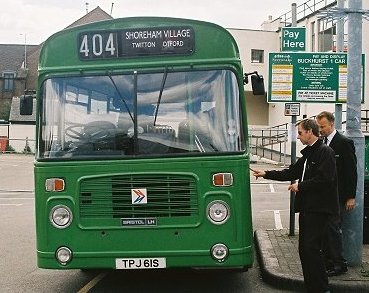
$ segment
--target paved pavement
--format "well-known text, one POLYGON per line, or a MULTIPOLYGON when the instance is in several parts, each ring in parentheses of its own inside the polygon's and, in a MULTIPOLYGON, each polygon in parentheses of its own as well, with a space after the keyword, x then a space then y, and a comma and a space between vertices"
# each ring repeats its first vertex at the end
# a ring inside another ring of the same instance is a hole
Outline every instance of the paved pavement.
MULTIPOLYGON (((263 280, 280 289, 300 291, 304 291, 303 277, 302 272, 301 265, 298 254, 298 235, 293 236, 289 236, 287 229, 279 230, 269 229, 267 230, 256 230, 254 234, 255 245, 263 280)), ((329 278, 331 292, 369 292, 369 245, 365 244, 363 248, 362 266, 354 267, 349 267, 349 271, 345 274, 329 278)))

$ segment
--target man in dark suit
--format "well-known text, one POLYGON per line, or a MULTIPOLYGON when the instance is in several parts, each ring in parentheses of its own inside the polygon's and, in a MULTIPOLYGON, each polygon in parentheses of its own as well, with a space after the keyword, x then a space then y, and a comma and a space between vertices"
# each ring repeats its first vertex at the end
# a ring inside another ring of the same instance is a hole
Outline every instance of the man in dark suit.
POLYGON ((264 170, 253 170, 253 175, 257 178, 262 177, 266 179, 270 179, 284 181, 299 180, 288 186, 288 189, 296 193, 295 202, 295 212, 299 212, 299 254, 301 262, 305 285, 308 293, 329 292, 328 278, 322 255, 322 244, 329 218, 334 215, 338 215, 339 211, 336 166, 333 150, 322 142, 319 138, 319 127, 317 123, 314 119, 305 119, 297 123, 298 131, 298 138, 306 147, 301 151, 302 157, 298 159, 296 163, 291 165, 288 169, 263 171, 264 170))
POLYGON ((342 216, 345 211, 351 211, 355 206, 355 201, 357 178, 357 171, 355 149, 353 141, 341 134, 336 130, 334 125, 335 119, 332 113, 324 111, 317 115, 316 119, 319 125, 320 133, 327 145, 328 145, 333 149, 335 153, 338 181, 338 186, 340 209, 340 214, 338 217, 334 216, 330 217, 327 234, 324 246, 327 264, 327 270, 328 276, 336 276, 347 272, 347 263, 343 255, 342 242, 342 216))

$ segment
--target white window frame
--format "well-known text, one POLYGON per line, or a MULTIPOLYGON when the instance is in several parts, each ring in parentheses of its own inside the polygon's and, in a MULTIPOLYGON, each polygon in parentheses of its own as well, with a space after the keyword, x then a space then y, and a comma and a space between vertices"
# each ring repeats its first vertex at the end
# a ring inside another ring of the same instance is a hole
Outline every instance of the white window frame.
POLYGON ((251 49, 251 63, 264 63, 264 50, 260 49, 251 49), (256 55, 258 56, 255 56, 256 55), (259 58, 256 58, 257 57, 259 58))
POLYGON ((14 90, 14 80, 16 76, 16 73, 13 71, 5 71, 3 72, 2 73, 2 77, 4 81, 3 86, 3 90, 7 92, 10 92, 14 90))

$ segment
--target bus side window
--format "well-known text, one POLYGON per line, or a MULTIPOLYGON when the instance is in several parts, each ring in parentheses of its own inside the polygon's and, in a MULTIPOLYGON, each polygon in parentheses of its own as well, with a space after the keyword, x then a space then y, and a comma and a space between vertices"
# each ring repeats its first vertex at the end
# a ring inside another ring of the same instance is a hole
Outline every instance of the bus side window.
POLYGON ((200 152, 204 152, 212 149, 208 147, 211 143, 211 139, 208 125, 208 121, 203 117, 196 117, 198 118, 186 119, 179 123, 178 132, 178 140, 180 143, 184 143, 188 145, 192 151, 196 150, 200 152))

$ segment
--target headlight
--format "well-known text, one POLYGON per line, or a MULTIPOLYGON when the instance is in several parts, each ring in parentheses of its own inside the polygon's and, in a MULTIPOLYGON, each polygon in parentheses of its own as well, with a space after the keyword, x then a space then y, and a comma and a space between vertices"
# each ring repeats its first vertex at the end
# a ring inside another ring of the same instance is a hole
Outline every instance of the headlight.
POLYGON ((225 259, 228 255, 228 250, 227 246, 221 243, 217 243, 219 244, 215 244, 211 249, 211 254, 214 259, 220 262, 224 261, 225 259))
POLYGON ((70 249, 66 247, 61 247, 56 251, 55 255, 57 259, 60 264, 65 265, 72 259, 72 253, 70 249))
POLYGON ((228 204, 223 201, 218 200, 210 203, 209 204, 207 208, 207 212, 208 218, 212 223, 217 224, 222 224, 226 222, 229 217, 230 213, 230 210, 228 204))
POLYGON ((69 208, 65 206, 59 205, 54 207, 53 207, 50 213, 50 220, 53 226, 57 227, 55 228, 63 229, 67 227, 71 224, 72 220, 72 214, 69 208))

